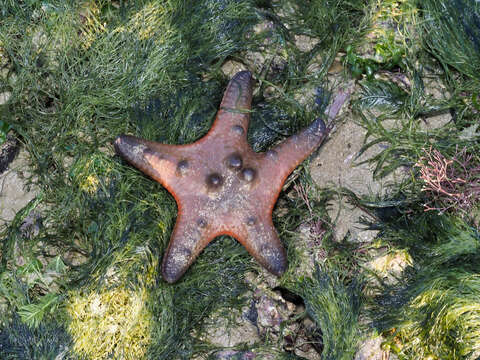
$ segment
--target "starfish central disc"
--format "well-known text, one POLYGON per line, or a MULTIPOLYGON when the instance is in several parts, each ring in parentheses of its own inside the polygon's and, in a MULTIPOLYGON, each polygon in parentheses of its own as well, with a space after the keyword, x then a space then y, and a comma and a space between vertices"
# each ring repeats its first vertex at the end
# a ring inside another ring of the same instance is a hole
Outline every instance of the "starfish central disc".
POLYGON ((275 275, 280 275, 285 271, 287 263, 286 255, 272 222, 272 211, 285 180, 295 167, 320 145, 325 133, 325 125, 320 118, 298 134, 288 138, 274 148, 264 153, 255 153, 247 143, 247 132, 251 106, 253 80, 248 70, 236 74, 229 82, 213 126, 207 134, 196 142, 186 145, 171 145, 154 142, 123 134, 115 140, 115 151, 131 164, 163 185, 174 197, 178 206, 178 216, 162 265, 162 273, 165 280, 171 283, 179 279, 207 244, 218 235, 230 235, 237 239, 258 262, 275 275))

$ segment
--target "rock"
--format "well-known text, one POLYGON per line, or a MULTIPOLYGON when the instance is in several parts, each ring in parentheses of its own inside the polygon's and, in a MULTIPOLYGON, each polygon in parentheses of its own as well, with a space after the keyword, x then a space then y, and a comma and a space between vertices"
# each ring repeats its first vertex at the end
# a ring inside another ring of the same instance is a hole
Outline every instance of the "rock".
POLYGON ((407 250, 393 250, 385 254, 378 256, 369 262, 365 265, 367 269, 369 269, 373 272, 387 284, 394 284, 402 275, 405 269, 409 266, 413 266, 413 260, 407 250))
POLYGON ((306 85, 296 90, 293 96, 295 100, 309 111, 313 110, 311 108, 314 104, 314 100, 316 96, 318 87, 315 84, 311 83, 307 83, 306 85))
POLYGON ((294 38, 296 47, 301 51, 304 52, 308 52, 312 50, 319 42, 319 39, 315 38, 305 35, 295 35, 294 38))
POLYGON ((220 360, 248 360, 259 359, 258 355, 251 351, 243 351, 229 350, 225 350, 227 351, 222 351, 215 353, 215 359, 220 360))
POLYGON ((449 113, 444 113, 446 114, 441 114, 425 118, 420 123, 420 128, 425 131, 437 129, 442 127, 446 125, 452 121, 453 119, 452 115, 449 113))
POLYGON ((294 270, 296 278, 305 277, 311 277, 315 269, 315 263, 324 263, 327 257, 325 250, 321 247, 323 235, 326 233, 326 225, 320 220, 313 220, 307 223, 303 223, 296 231, 295 248, 300 253, 299 257, 301 261, 294 270))
POLYGON ((324 60, 322 54, 318 54, 313 58, 310 61, 306 69, 306 74, 307 76, 311 76, 317 80, 318 76, 322 74, 324 60))
POLYGON ((247 273, 245 277, 246 282, 251 285, 254 289, 258 288, 265 289, 273 289, 279 285, 279 278, 269 272, 262 267, 258 267, 259 274, 247 273))
POLYGON ((11 92, 7 92, 9 91, 1 93, 0 94, 0 105, 6 104, 5 103, 9 100, 11 96, 11 92))
MULTIPOLYGON (((232 310, 229 319, 220 314, 213 314, 210 318, 204 330, 205 335, 200 338, 202 340, 220 348, 226 348, 234 347, 241 344, 252 345, 259 340, 257 328, 248 318, 247 314, 249 310, 248 307, 239 312, 238 310, 232 310), (232 322, 235 324, 232 327, 232 322)), ((228 359, 228 357, 219 357, 222 359, 228 359)))
MULTIPOLYGON (((372 168, 368 164, 359 166, 355 166, 355 160, 358 153, 363 144, 363 140, 366 132, 362 127, 354 123, 351 119, 347 119, 347 121, 337 127, 336 131, 322 147, 319 154, 318 158, 313 161, 311 167, 312 175, 316 183, 322 186, 329 184, 341 187, 347 187, 361 194, 376 193, 380 192, 382 188, 382 184, 372 178, 372 168)), ((374 154, 371 150, 361 158, 363 159, 368 158, 374 154)))
POLYGON ((0 146, 0 175, 5 172, 8 168, 10 164, 16 157, 20 149, 20 142, 12 135, 7 135, 6 141, 0 146))
POLYGON ((366 214, 361 210, 351 206, 346 203, 344 198, 335 198, 329 205, 328 212, 330 216, 335 224, 334 230, 335 238, 339 241, 348 236, 353 240, 359 242, 370 242, 378 235, 378 231, 374 230, 370 230, 360 223, 360 219, 366 214))
POLYGON ((344 67, 340 59, 335 59, 334 61, 328 70, 328 73, 331 74, 337 74, 341 73, 344 69, 344 67))
POLYGON ((266 57, 263 52, 257 51, 247 51, 244 56, 244 61, 248 68, 253 70, 253 73, 261 74, 266 62, 266 57))
MULTIPOLYGON (((271 343, 279 344, 283 351, 294 353, 306 359, 313 360, 320 359, 321 345, 321 341, 318 337, 319 331, 316 326, 310 319, 298 316, 304 313, 305 309, 301 299, 298 295, 277 287, 275 291, 267 284, 263 281, 261 276, 256 277, 252 274, 247 274, 246 279, 254 290, 250 308, 246 316, 251 322, 255 324, 258 330, 259 337, 263 340, 267 339, 271 343), (293 299, 298 297, 299 301, 293 299)), ((260 358, 264 359, 263 354, 260 358)))
POLYGON ((261 74, 265 72, 265 68, 268 64, 266 75, 271 76, 272 74, 281 73, 287 64, 287 58, 285 53, 283 53, 280 47, 276 45, 272 45, 272 48, 268 49, 260 49, 263 51, 247 51, 245 54, 243 59, 248 68, 253 70, 254 73, 261 74))
POLYGON ((38 195, 39 189, 35 186, 27 183, 27 178, 30 176, 28 168, 29 165, 27 152, 23 149, 21 149, 17 157, 9 165, 7 170, 0 174, 0 226, 1 226, 11 221, 19 210, 25 206, 38 195))
MULTIPOLYGON (((282 297, 280 291, 273 291, 265 282, 259 281, 260 277, 256 277, 252 274, 248 274, 254 291, 246 296, 251 298, 250 305, 240 311, 232 310, 228 317, 220 313, 211 316, 204 330, 200 339, 218 348, 232 348, 242 346, 252 346, 266 340, 272 344, 280 344, 280 348, 287 352, 291 352, 310 360, 321 359, 314 345, 318 341, 311 336, 318 333, 314 323, 308 319, 296 319, 305 310, 303 305, 296 305, 282 297)), ((255 349, 242 351, 234 350, 224 350, 210 354, 209 358, 222 359, 270 359, 264 349, 259 354, 255 349)), ((276 345, 272 350, 271 359, 277 358, 272 354, 279 352, 276 345)))
MULTIPOLYGON (((338 125, 336 130, 322 146, 317 157, 310 164, 310 169, 313 180, 321 187, 333 186, 335 188, 347 188, 358 195, 386 194, 388 184, 400 181, 405 174, 399 171, 383 179, 373 179, 374 166, 367 163, 357 165, 363 160, 371 158, 383 150, 384 144, 377 144, 369 149, 357 160, 358 154, 363 145, 366 130, 356 123, 349 116, 344 123, 338 125)), ((349 233, 355 241, 369 241, 376 236, 376 232, 367 229, 359 223, 360 217, 366 215, 360 209, 351 207, 340 197, 330 203, 328 208, 329 216, 335 221, 335 235, 338 240, 342 239, 349 233)))
POLYGON ((356 354, 354 360, 380 360, 387 359, 386 353, 382 350, 381 345, 384 339, 381 337, 377 337, 375 338, 366 340, 361 344, 359 349, 356 354))
MULTIPOLYGON (((299 323, 300 325, 297 333, 296 334, 294 353, 302 358, 313 360, 320 360, 323 347, 321 332, 316 326, 314 322, 310 318, 306 317, 299 323)), ((302 306, 302 311, 304 311, 304 307, 302 306)))
POLYGON ((480 125, 479 123, 477 123, 465 128, 460 132, 459 137, 461 140, 472 141, 476 140, 480 137, 480 133, 478 132, 477 131, 480 125))
POLYGON ((64 260, 66 264, 66 265, 74 267, 77 266, 81 265, 88 261, 88 257, 87 254, 84 254, 78 251, 71 250, 71 251, 66 252, 64 255, 64 260))
MULTIPOLYGON (((254 25, 253 30, 254 33, 258 35, 258 34, 265 33, 267 34, 271 33, 275 26, 274 22, 269 20, 265 20, 263 21, 258 23, 254 25)), ((265 45, 267 45, 271 43, 271 39, 267 36, 265 40, 266 41, 265 45)))
POLYGON ((261 336, 264 336, 272 334, 274 336, 280 334, 281 330, 280 329, 281 324, 292 316, 295 310, 295 305, 286 301, 277 293, 268 291, 263 291, 258 289, 254 294, 255 303, 257 314, 257 325, 261 336))
POLYGON ((275 98, 279 96, 279 92, 272 86, 266 86, 264 90, 263 95, 266 100, 270 100, 275 98))
POLYGON ((31 211, 25 218, 23 222, 20 227, 20 230, 22 237, 29 239, 30 239, 38 235, 43 225, 42 222, 42 218, 40 214, 36 211, 31 211))
POLYGON ((452 95, 448 92, 446 87, 440 79, 439 74, 433 73, 424 69, 424 73, 422 78, 424 85, 424 90, 426 95, 433 98, 437 100, 448 100, 452 95))
POLYGON ((263 40, 255 50, 248 50, 242 55, 242 59, 247 68, 256 74, 271 75, 282 71, 285 67, 287 63, 288 57, 283 47, 278 42, 276 39, 272 38, 271 34, 273 34, 272 30, 275 26, 274 22, 266 20, 254 26, 253 32, 247 36, 258 36, 263 40), (269 68, 265 69, 266 65, 269 68))
POLYGON ((240 71, 247 70, 246 66, 243 64, 239 62, 231 60, 227 60, 221 67, 223 74, 229 78, 232 78, 236 73, 240 71))

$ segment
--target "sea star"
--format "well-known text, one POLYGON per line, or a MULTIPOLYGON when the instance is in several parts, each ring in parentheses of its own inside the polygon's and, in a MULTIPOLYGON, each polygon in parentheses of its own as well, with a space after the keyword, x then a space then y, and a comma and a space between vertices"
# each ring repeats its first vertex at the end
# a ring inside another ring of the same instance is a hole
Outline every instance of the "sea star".
POLYGON ((120 135, 115 141, 116 152, 131 164, 163 185, 174 197, 178 206, 178 214, 169 245, 163 258, 162 273, 165 280, 172 283, 178 280, 208 243, 218 235, 230 235, 237 239, 258 262, 277 277, 285 271, 287 263, 286 254, 272 222, 272 211, 286 178, 323 140, 326 130, 324 122, 319 118, 301 132, 288 138, 274 148, 263 153, 255 153, 246 141, 252 98, 252 76, 247 70, 236 74, 228 84, 213 126, 206 135, 194 143, 185 145, 171 145, 154 142, 127 135, 120 135))

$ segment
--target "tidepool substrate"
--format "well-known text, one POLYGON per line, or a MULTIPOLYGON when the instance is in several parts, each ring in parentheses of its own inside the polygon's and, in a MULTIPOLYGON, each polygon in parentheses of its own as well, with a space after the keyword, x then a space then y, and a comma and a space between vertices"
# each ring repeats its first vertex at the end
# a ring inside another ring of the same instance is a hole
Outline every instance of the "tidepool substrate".
MULTIPOLYGON (((440 210, 447 200, 438 194, 424 191, 417 165, 430 146, 452 160, 464 148, 471 157, 466 165, 455 170, 473 173, 479 169, 480 17, 480 3, 473 0, 394 0, 202 1, 1 1, 0 6, 0 93, 9 92, 9 100, 0 107, 3 132, 16 135, 28 152, 38 195, 1 230, 0 291, 1 295, 0 352, 5 359, 138 359, 189 359, 195 356, 214 357, 219 348, 201 339, 206 320, 214 313, 242 308, 248 301, 247 273, 260 273, 259 267, 235 240, 224 236, 210 244, 179 283, 168 286, 159 276, 159 264, 176 217, 176 204, 167 191, 120 160, 112 151, 112 140, 121 132, 175 145, 192 142, 208 132, 229 76, 221 69, 227 63, 241 63, 252 71, 259 85, 254 95, 249 141, 254 149, 261 152, 321 116, 339 85, 355 80, 358 88, 350 105, 354 119, 368 130, 363 151, 381 142, 385 149, 372 159, 377 177, 405 168, 409 175, 380 198, 359 197, 345 189, 323 188, 313 182, 305 165, 291 179, 308 190, 308 205, 289 186, 281 195, 273 219, 289 255, 289 270, 278 282, 304 300, 306 312, 322 335, 321 359, 352 359, 364 337, 373 331, 384 336, 383 350, 404 359, 478 359, 480 355, 480 289, 478 205, 474 200, 467 208, 424 212, 424 204, 435 204, 440 210), (333 237, 334 227, 328 225, 317 246, 327 256, 309 275, 299 276, 295 270, 303 262, 296 244, 299 227, 308 218, 327 220, 326 201, 341 191, 368 214, 367 226, 380 231, 376 239, 366 246, 333 237), (379 248, 407 251, 413 262, 393 284, 371 274, 361 264, 379 248), (423 131, 420 125, 425 117, 451 113, 452 121, 438 129, 423 131), (21 225, 34 214, 42 219, 38 232, 26 232, 21 225), (442 98, 428 95, 426 83, 433 80, 446 88, 442 98), (336 61, 344 66, 340 84, 332 81, 328 71, 336 61), (314 89, 305 100, 297 96, 304 88, 314 89), (299 41, 306 38, 314 45, 302 48, 299 41), (400 126, 386 126, 392 119, 400 126)), ((252 346, 237 348, 277 359, 301 358, 266 338, 252 346)), ((470 189, 478 188, 478 178, 473 178, 470 189)))

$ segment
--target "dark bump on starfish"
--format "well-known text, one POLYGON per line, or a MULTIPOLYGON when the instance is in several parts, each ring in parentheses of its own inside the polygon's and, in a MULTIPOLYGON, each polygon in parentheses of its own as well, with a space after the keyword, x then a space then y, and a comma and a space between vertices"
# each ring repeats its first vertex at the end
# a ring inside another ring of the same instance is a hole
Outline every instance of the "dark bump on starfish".
POLYGON ((218 188, 223 184, 223 180, 220 174, 216 173, 212 173, 207 176, 206 182, 208 187, 212 189, 214 189, 218 188))
POLYGON ((247 225, 252 226, 256 224, 256 218, 253 216, 251 216, 247 218, 246 221, 247 225))
POLYGON ((251 182, 255 179, 256 173, 256 172, 254 169, 250 168, 246 168, 242 170, 242 178, 247 182, 251 182))
POLYGON ((197 221, 197 225, 201 228, 205 228, 207 225, 207 221, 203 218, 199 218, 197 221))
POLYGON ((181 160, 177 165, 177 174, 181 176, 185 175, 187 173, 189 166, 189 164, 187 160, 181 160))
POLYGON ((244 133, 244 128, 242 126, 238 125, 233 125, 235 126, 231 126, 233 127, 231 128, 234 133, 238 135, 243 135, 244 133))
POLYGON ((242 168, 243 162, 241 157, 238 153, 234 153, 230 155, 229 155, 226 160, 227 164, 228 167, 235 170, 238 170, 242 168))

